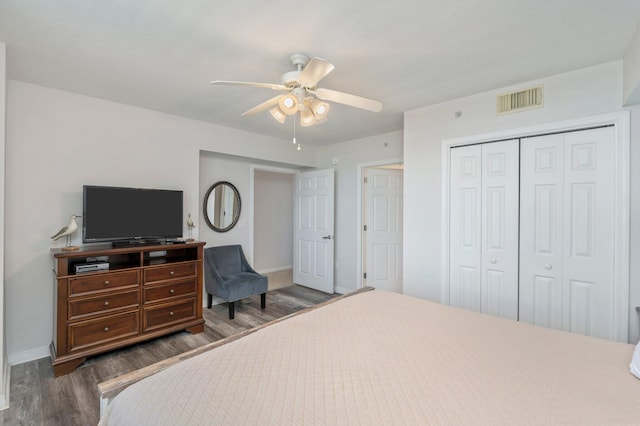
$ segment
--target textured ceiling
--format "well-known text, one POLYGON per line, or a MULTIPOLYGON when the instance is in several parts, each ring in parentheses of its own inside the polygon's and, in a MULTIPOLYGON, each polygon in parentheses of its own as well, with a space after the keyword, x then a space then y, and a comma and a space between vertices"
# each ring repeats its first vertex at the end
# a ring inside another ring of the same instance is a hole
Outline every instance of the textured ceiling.
POLYGON ((337 67, 318 85, 382 101, 385 107, 381 113, 372 113, 333 103, 326 123, 296 131, 303 144, 324 145, 401 129, 403 111, 508 85, 622 58, 640 19, 640 0, 482 0, 354 1, 336 0, 317 2, 284 1, 126 0, 95 1, 77 0, 1 0, 0 5, 0 41, 7 43, 9 78, 214 123, 287 140, 292 136, 292 120, 280 125, 267 112, 244 118, 239 114, 276 95, 269 89, 209 85, 215 79, 279 83, 282 73, 293 70, 288 58, 295 51, 325 58, 337 67))

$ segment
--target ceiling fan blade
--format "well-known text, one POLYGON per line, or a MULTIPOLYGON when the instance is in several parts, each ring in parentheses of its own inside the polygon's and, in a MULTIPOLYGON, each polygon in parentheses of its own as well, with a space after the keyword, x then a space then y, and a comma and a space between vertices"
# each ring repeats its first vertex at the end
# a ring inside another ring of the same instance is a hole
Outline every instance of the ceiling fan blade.
POLYGON ((318 82, 332 71, 336 67, 324 59, 313 57, 306 65, 300 74, 297 80, 303 87, 314 87, 318 82))
POLYGON ((366 98, 342 92, 320 88, 315 91, 315 95, 322 100, 332 101, 350 106, 367 110, 374 112, 378 112, 382 111, 383 106, 381 102, 366 98))
POLYGON ((243 86, 248 87, 254 87, 267 88, 275 90, 289 90, 291 89, 281 84, 261 83, 251 82, 229 81, 220 80, 211 81, 212 86, 217 84, 224 85, 243 86))
POLYGON ((278 96, 272 98, 248 110, 242 114, 240 115, 245 116, 247 116, 254 115, 258 113, 266 110, 277 104, 281 96, 282 95, 278 95, 278 96))

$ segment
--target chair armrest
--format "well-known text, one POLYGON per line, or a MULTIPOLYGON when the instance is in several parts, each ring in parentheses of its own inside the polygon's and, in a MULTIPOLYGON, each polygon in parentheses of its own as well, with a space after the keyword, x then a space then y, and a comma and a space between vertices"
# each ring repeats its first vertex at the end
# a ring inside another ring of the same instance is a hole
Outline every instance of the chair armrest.
POLYGON ((258 273, 251 267, 251 266, 247 260, 242 250, 240 250, 241 262, 242 268, 242 272, 248 272, 253 273, 259 275, 262 275, 258 273))
POLYGON ((212 290, 218 287, 222 287, 224 284, 224 280, 217 270, 212 260, 205 257, 205 266, 204 270, 205 274, 205 287, 212 290))

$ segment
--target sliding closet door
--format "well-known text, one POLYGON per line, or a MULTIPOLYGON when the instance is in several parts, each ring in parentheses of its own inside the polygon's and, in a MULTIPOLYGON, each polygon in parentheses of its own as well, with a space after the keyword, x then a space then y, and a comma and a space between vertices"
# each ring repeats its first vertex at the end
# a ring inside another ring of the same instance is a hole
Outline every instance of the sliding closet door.
POLYGON ((609 339, 614 337, 613 255, 614 251, 613 182, 614 127, 596 129, 524 139, 521 146, 521 189, 520 282, 520 320, 534 324, 609 339))
POLYGON ((517 320, 518 298, 518 199, 519 149, 517 139, 455 148, 451 149, 450 210, 450 305, 517 320))

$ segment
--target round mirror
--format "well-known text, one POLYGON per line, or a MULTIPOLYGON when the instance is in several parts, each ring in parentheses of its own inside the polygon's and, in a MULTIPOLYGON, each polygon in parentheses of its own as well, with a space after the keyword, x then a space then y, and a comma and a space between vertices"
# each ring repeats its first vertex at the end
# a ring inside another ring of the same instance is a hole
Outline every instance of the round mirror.
POLYGON ((209 188, 204 198, 204 216, 207 223, 215 232, 226 232, 233 228, 239 219, 241 207, 241 202, 239 193, 235 186, 228 182, 222 181, 216 183, 209 188))

